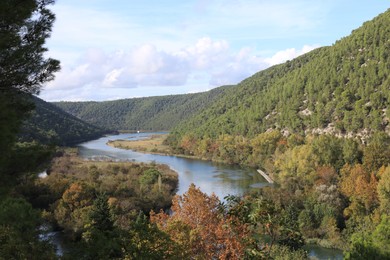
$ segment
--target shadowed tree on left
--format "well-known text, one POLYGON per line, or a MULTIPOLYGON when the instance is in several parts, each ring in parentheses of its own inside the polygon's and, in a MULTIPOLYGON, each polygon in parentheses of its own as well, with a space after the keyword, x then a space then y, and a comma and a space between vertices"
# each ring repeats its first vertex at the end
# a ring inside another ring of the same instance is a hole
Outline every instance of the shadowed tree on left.
POLYGON ((44 83, 54 78, 54 73, 60 69, 59 61, 43 56, 48 49, 44 46, 46 40, 50 35, 55 17, 53 13, 46 7, 54 2, 54 0, 2 0, 0 3, 0 173, 13 173, 11 169, 7 169, 8 162, 11 160, 13 147, 15 143, 17 133, 21 124, 28 114, 34 107, 30 99, 32 95, 38 94, 44 83))

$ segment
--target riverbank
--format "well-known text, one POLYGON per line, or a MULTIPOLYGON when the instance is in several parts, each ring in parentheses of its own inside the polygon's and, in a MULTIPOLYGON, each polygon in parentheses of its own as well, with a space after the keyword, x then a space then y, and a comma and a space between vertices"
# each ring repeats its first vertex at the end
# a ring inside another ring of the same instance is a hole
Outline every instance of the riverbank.
MULTIPOLYGON (((208 159, 195 156, 182 154, 178 154, 173 151, 170 146, 164 144, 164 140, 165 140, 168 134, 154 134, 144 139, 128 140, 121 139, 113 140, 109 140, 107 143, 109 146, 121 149, 131 150, 137 152, 148 154, 160 155, 169 156, 174 156, 183 158, 199 160, 206 161, 211 161, 208 159)), ((218 163, 223 163, 221 162, 215 161, 218 163)))
POLYGON ((156 134, 144 139, 136 140, 125 140, 121 139, 115 140, 108 140, 107 145, 117 148, 131 150, 139 152, 148 153, 170 155, 173 153, 171 148, 163 143, 165 139, 167 134, 156 134))
MULTIPOLYGON (((156 134, 144 139, 132 140, 117 139, 119 140, 108 140, 107 145, 117 148, 130 150, 138 152, 153 154, 162 155, 168 155, 192 159, 209 161, 208 159, 195 156, 174 153, 172 149, 167 145, 164 144, 164 140, 165 140, 168 134, 156 134)), ((269 183, 274 183, 273 179, 266 173, 258 168, 257 172, 269 183)), ((222 163, 224 162, 213 161, 218 163, 222 163)))
MULTIPOLYGON (((123 149, 114 149, 113 145, 107 146, 108 140, 133 140, 140 139, 147 140, 149 136, 155 135, 161 133, 146 133, 136 134, 123 134, 116 136, 108 136, 92 142, 79 145, 80 156, 85 159, 97 156, 106 156, 114 160, 126 161, 151 162, 167 164, 172 169, 176 171, 179 175, 179 185, 178 194, 182 194, 186 192, 190 184, 192 183, 201 188, 202 191, 208 194, 216 194, 219 198, 223 198, 229 194, 238 195, 244 194, 252 190, 256 190, 261 187, 269 185, 259 172, 252 168, 243 168, 233 165, 216 164, 207 159, 207 161, 189 160, 176 155, 161 156, 155 153, 151 154, 145 152, 141 153, 123 149)), ((309 251, 310 256, 319 256, 319 259, 327 259, 327 251, 323 254, 318 253, 317 246, 310 245, 305 249, 309 251)), ((332 255, 329 255, 331 259, 338 259, 332 255)), ((342 252, 338 255, 342 257, 342 252)))

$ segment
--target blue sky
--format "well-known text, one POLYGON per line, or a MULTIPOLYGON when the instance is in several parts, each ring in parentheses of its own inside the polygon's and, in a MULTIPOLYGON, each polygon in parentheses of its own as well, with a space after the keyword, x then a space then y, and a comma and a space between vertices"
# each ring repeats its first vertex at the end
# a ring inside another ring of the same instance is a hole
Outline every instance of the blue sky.
POLYGON ((51 8, 57 17, 51 37, 47 42, 48 56, 61 60, 62 70, 56 74, 56 79, 43 87, 40 97, 48 101, 70 100, 74 101, 87 100, 110 100, 124 98, 190 93, 205 91, 225 84, 235 84, 258 71, 293 58, 321 46, 332 45, 336 40, 348 35, 365 21, 370 20, 390 7, 390 1, 386 0, 357 1, 347 0, 275 0, 271 1, 259 0, 147 0, 118 0, 114 1, 100 0, 59 0, 51 8))

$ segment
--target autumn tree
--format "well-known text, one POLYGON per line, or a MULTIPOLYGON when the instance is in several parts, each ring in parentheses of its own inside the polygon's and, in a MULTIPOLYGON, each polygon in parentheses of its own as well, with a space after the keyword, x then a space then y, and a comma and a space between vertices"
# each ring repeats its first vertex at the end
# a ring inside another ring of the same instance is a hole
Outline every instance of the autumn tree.
POLYGON ((275 158, 275 168, 276 172, 275 177, 282 187, 292 191, 303 189, 303 187, 309 183, 313 183, 316 176, 317 160, 318 162, 317 156, 313 152, 311 146, 306 144, 306 145, 297 146, 293 148, 288 150, 283 154, 275 158))
POLYGON ((159 228, 168 233, 173 240, 180 245, 187 247, 188 254, 196 258, 207 259, 239 259, 243 257, 245 248, 243 242, 247 231, 244 225, 235 225, 232 217, 224 216, 220 209, 220 201, 214 194, 210 196, 202 192, 192 184, 188 190, 184 195, 174 197, 172 208, 173 214, 169 215, 163 212, 157 213, 151 212, 151 219, 152 223, 156 223, 159 228))
POLYGON ((186 254, 184 249, 174 241, 171 238, 168 234, 158 228, 156 224, 150 222, 146 216, 142 213, 140 213, 135 221, 129 222, 129 228, 123 242, 123 248, 125 259, 189 259, 189 255, 186 254))
POLYGON ((271 131, 260 134, 253 139, 251 141, 251 146, 253 151, 251 155, 254 165, 256 164, 261 166, 266 160, 271 158, 271 157, 274 153, 277 147, 278 142, 282 137, 281 133, 276 130, 272 130, 274 131, 271 131))
POLYGON ((61 226, 67 231, 69 231, 76 236, 80 235, 84 231, 84 226, 88 223, 89 215, 91 211, 93 202, 94 195, 87 185, 80 183, 74 183, 63 193, 62 197, 57 204, 54 214, 55 218, 59 224, 61 226))
POLYGON ((346 164, 341 170, 340 189, 341 193, 347 197, 350 201, 350 206, 343 212, 348 216, 353 216, 366 215, 372 212, 373 209, 378 206, 377 186, 378 182, 374 174, 368 173, 363 166, 364 165, 359 164, 352 166, 346 164))

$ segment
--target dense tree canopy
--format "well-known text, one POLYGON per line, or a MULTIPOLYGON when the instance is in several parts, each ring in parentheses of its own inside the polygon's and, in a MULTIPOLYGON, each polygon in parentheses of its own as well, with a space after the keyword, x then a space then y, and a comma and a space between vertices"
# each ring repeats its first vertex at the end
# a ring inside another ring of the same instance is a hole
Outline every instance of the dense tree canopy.
MULTIPOLYGON (((106 128, 127 129, 166 129, 193 115, 192 119, 184 122, 175 129, 167 141, 179 152, 213 160, 264 168, 275 180, 274 185, 240 197, 228 196, 223 203, 214 195, 206 195, 193 185, 181 196, 173 197, 172 215, 160 210, 169 206, 177 185, 177 176, 165 166, 114 162, 87 162, 67 153, 51 161, 48 178, 37 180, 27 174, 17 180, 17 173, 30 171, 42 162, 50 151, 40 144, 14 143, 17 130, 26 113, 31 110, 31 94, 37 94, 43 82, 51 79, 58 68, 58 61, 43 58, 45 40, 49 35, 54 17, 46 7, 54 1, 37 0, 15 1, 5 0, 0 3, 0 74, 0 151, 0 170, 12 169, 12 177, 20 182, 15 187, 6 187, 4 175, 0 174, 0 258, 54 258, 51 245, 38 240, 39 208, 48 221, 64 231, 74 242, 65 258, 106 259, 114 258, 137 259, 218 259, 307 259, 306 252, 301 249, 306 241, 313 241, 325 246, 344 249, 346 259, 389 259, 390 190, 389 101, 389 11, 377 17, 331 47, 320 48, 299 58, 258 73, 234 87, 226 87, 199 94, 126 100, 98 103, 59 103, 64 107, 106 128)), ((61 113, 51 106, 42 106, 53 111, 42 114, 57 117, 61 113)), ((60 127, 48 133, 55 135, 60 127)), ((72 122, 81 123, 75 117, 72 122)))
POLYGON ((42 163, 50 152, 50 150, 44 150, 40 145, 34 144, 27 145, 23 144, 15 144, 17 134, 23 121, 34 106, 31 99, 32 95, 38 94, 42 84, 54 78, 54 74, 59 68, 59 61, 44 56, 47 50, 44 46, 45 40, 49 37, 54 20, 54 14, 48 9, 48 5, 55 2, 51 0, 1 0, 0 5, 0 202, 1 206, 0 219, 0 259, 54 259, 54 250, 50 244, 39 240, 37 227, 40 220, 39 213, 17 192, 13 186, 21 175, 32 170, 36 170, 37 166, 42 163))
POLYGON ((172 139, 176 145, 186 135, 200 139, 211 138, 218 139, 221 134, 239 135, 252 138, 270 129, 277 129, 286 133, 330 133, 342 136, 357 136, 363 139, 375 132, 385 131, 389 132, 390 72, 390 44, 389 40, 390 10, 367 22, 363 26, 353 31, 350 36, 341 39, 331 46, 316 49, 295 59, 259 72, 231 88, 210 106, 190 119, 181 122, 172 132, 172 139))
POLYGON ((107 132, 100 128, 85 122, 78 118, 67 113, 50 103, 44 101, 36 97, 33 97, 35 108, 30 114, 30 116, 24 122, 18 136, 18 140, 24 142, 38 141, 44 144, 69 145, 100 137, 102 134, 107 132))
POLYGON ((101 127, 106 129, 115 130, 168 130, 183 120, 210 106, 214 102, 225 93, 229 86, 225 86, 207 92, 182 95, 173 95, 167 96, 138 98, 99 102, 55 102, 54 104, 65 111, 87 122, 101 127))
POLYGON ((55 2, 51 0, 27 0, 23 1, 5 0, 0 2, 0 152, 0 170, 4 170, 4 164, 10 158, 9 153, 21 123, 27 114, 33 107, 30 101, 30 94, 38 94, 42 84, 54 78, 53 73, 59 69, 59 62, 53 59, 44 57, 44 55, 47 50, 44 46, 45 40, 49 37, 54 20, 54 15, 46 6, 55 2))
POLYGON ((53 23, 55 18, 53 13, 46 6, 55 2, 52 0, 5 0, 0 3, 0 69, 1 73, 0 82, 0 87, 1 91, 15 91, 33 94, 38 94, 43 83, 53 79, 53 73, 59 69, 59 62, 53 59, 44 57, 44 53, 48 50, 44 47, 45 40, 49 37, 53 23))

